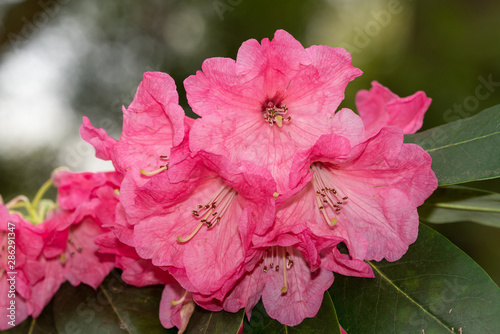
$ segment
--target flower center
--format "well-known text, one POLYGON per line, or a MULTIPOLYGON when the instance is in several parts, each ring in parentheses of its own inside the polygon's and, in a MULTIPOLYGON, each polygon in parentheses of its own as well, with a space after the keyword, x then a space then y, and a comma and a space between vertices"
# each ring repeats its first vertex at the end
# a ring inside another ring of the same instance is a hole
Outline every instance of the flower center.
POLYGON ((288 112, 288 108, 284 104, 278 105, 271 101, 268 101, 264 107, 262 111, 263 117, 266 122, 271 126, 276 125, 281 128, 283 125, 283 121, 290 121, 291 117, 289 116, 285 118, 285 116, 288 112))
POLYGON ((341 210, 343 205, 347 204, 348 197, 339 193, 331 184, 331 179, 327 169, 320 163, 316 162, 311 165, 311 168, 314 172, 313 180, 317 204, 319 209, 329 226, 334 226, 338 219, 329 217, 326 211, 326 207, 330 207, 335 214, 338 214, 341 210))
POLYGON ((277 272, 282 271, 283 275, 283 280, 284 284, 281 289, 281 293, 286 293, 288 288, 287 285, 287 278, 286 271, 292 269, 294 263, 292 259, 293 253, 293 248, 291 247, 272 246, 266 250, 262 258, 258 263, 258 266, 264 265, 262 269, 265 273, 274 271, 277 272))
POLYGON ((199 221, 198 225, 192 233, 187 237, 183 238, 180 236, 176 237, 178 242, 186 242, 193 238, 204 224, 209 229, 219 222, 230 207, 233 200, 238 194, 233 188, 223 184, 213 197, 204 205, 201 204, 197 205, 196 209, 191 211, 191 213, 195 220, 199 221))

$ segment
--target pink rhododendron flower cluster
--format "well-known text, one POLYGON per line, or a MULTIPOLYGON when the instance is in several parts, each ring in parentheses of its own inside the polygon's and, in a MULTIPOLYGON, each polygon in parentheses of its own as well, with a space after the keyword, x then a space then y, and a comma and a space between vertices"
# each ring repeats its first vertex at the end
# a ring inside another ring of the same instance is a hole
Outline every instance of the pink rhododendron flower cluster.
MULTIPOLYGON (((261 298, 268 315, 286 325, 295 326, 307 317, 314 317, 321 306, 324 293, 334 283, 334 273, 362 277, 373 277, 372 269, 364 260, 398 260, 416 239, 418 231, 417 207, 437 188, 437 180, 431 169, 431 157, 417 145, 403 143, 403 135, 418 130, 430 101, 422 91, 402 99, 374 81, 371 91, 359 91, 356 100, 359 116, 349 109, 337 110, 349 82, 362 73, 352 65, 351 57, 344 49, 325 46, 304 47, 287 32, 279 29, 272 40, 247 40, 239 49, 236 59, 220 58, 207 59, 199 72, 184 81, 189 105, 202 118, 188 119, 179 105, 175 83, 169 75, 157 72, 145 73, 132 103, 123 112, 123 132, 119 140, 109 137, 103 129, 96 129, 86 117, 80 130, 82 138, 94 146, 98 158, 112 161, 116 171, 108 174, 58 174, 55 179, 60 193, 58 215, 66 217, 59 223, 45 222, 37 226, 21 223, 38 241, 26 256, 27 261, 42 262, 56 257, 57 266, 69 268, 60 276, 74 284, 83 282, 95 287, 113 266, 122 269, 122 280, 136 286, 159 284, 165 285, 159 312, 162 324, 167 328, 175 326, 183 333, 196 304, 208 310, 236 312, 244 307, 248 318, 261 298), (82 263, 98 262, 103 268, 95 277, 71 266, 72 256, 87 257, 82 263), (85 245, 85 251, 72 250, 70 239, 85 245)), ((29 283, 26 290, 19 290, 19 294, 30 302, 29 283)), ((26 315, 38 315, 31 305, 26 315)), ((40 270, 49 267, 41 262, 40 270)))
POLYGON ((118 188, 122 177, 116 173, 72 173, 65 171, 55 172, 52 178, 37 196, 42 194, 52 182, 58 189, 58 201, 57 205, 48 201, 35 199, 32 204, 23 195, 4 205, 0 205, 1 243, 2 251, 0 255, 1 262, 0 291, 7 297, 9 291, 16 291, 11 297, 1 299, 1 313, 0 329, 4 330, 12 327, 12 323, 20 323, 29 316, 38 317, 62 284, 67 281, 76 286, 83 282, 96 289, 114 267, 114 256, 97 252, 99 248, 94 242, 97 237, 109 230, 102 226, 102 222, 112 219, 118 200, 114 190, 118 188), (15 316, 11 318, 8 307, 12 299, 15 303, 15 316), (22 207, 30 213, 25 218, 21 212, 22 207))

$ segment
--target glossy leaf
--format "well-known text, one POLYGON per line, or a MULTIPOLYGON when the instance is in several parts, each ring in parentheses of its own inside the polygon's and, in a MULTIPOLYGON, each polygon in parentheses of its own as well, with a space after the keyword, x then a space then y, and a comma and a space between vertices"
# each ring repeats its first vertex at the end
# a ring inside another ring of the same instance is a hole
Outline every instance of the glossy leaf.
POLYGON ((474 333, 491 334, 498 333, 500 326, 500 290, 483 269, 464 253, 445 238, 433 230, 421 224, 418 240, 398 262, 369 262, 373 269, 376 277, 372 279, 346 277, 338 275, 330 291, 337 309, 340 323, 349 334, 368 333, 474 333))
POLYGON ((177 333, 176 329, 165 329, 161 324, 159 318, 159 305, 163 286, 154 286, 138 288, 125 284, 116 272, 112 272, 95 292, 91 287, 83 284, 77 287, 73 287, 69 283, 65 283, 56 294, 54 302, 54 315, 58 333, 152 333, 177 333))
POLYGON ((299 325, 292 327, 286 326, 273 319, 268 316, 261 301, 253 309, 250 323, 245 319, 243 331, 244 334, 267 334, 290 333, 320 334, 324 333, 333 334, 341 334, 335 308, 328 290, 324 295, 323 303, 317 315, 313 318, 306 318, 299 325))
POLYGON ((500 173, 500 104, 485 110, 474 116, 440 126, 415 134, 405 136, 405 142, 418 144, 426 150, 431 156, 433 161, 432 168, 436 175, 440 185, 455 184, 499 177, 500 173))
POLYGON ((206 334, 237 334, 243 322, 244 310, 241 310, 236 313, 231 313, 222 311, 218 312, 213 312, 209 311, 197 306, 191 317, 188 325, 186 329, 186 333, 193 334, 201 333, 206 334))
POLYGON ((433 223, 447 223, 463 221, 468 221, 496 227, 500 227, 500 194, 484 190, 458 186, 439 187, 433 194, 422 206, 418 208, 420 219, 426 222, 433 223))

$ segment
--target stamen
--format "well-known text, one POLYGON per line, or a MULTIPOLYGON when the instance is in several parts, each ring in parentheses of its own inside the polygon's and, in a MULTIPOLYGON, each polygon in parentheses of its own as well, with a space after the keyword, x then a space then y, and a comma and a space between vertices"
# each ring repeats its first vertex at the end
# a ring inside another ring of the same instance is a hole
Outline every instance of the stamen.
POLYGON ((269 101, 266 106, 262 111, 264 120, 271 126, 277 124, 280 129, 283 125, 283 121, 290 121, 291 117, 289 116, 285 118, 284 115, 287 114, 288 108, 284 105, 276 106, 273 101, 269 101))
POLYGON ((348 204, 345 202, 349 197, 340 195, 336 189, 327 185, 329 180, 325 172, 321 163, 313 163, 311 166, 311 170, 314 171, 314 178, 313 176, 315 191, 316 189, 316 196, 318 205, 318 209, 321 211, 324 218, 328 225, 332 227, 338 222, 338 218, 329 218, 324 205, 322 204, 329 205, 335 214, 339 213, 341 210, 341 206, 348 204))
POLYGON ((200 223, 194 231, 186 238, 182 238, 181 236, 177 236, 177 241, 181 243, 187 242, 188 241, 194 237, 201 228, 202 227, 204 223, 202 222, 200 222, 200 223))
MULTIPOLYGON (((286 269, 283 270, 284 280, 284 286, 280 289, 281 293, 286 293, 287 291, 287 282, 286 269)), ((283 268, 287 268, 285 266, 285 250, 286 249, 282 248, 282 256, 283 268)))
POLYGON ((158 174, 165 170, 168 170, 168 163, 167 165, 161 166, 157 170, 149 172, 144 169, 141 169, 140 173, 147 176, 153 176, 158 174))
POLYGON ((220 222, 222 217, 230 207, 233 199, 237 196, 237 192, 232 188, 224 184, 219 189, 213 197, 204 205, 200 204, 196 206, 197 209, 191 211, 191 213, 195 219, 200 219, 199 224, 193 232, 192 234, 185 238, 178 236, 177 239, 178 242, 185 242, 194 237, 204 224, 209 228, 211 228, 215 225, 220 222), (218 211, 215 211, 216 207, 218 211))
POLYGON ((319 209, 323 215, 325 219, 325 220, 329 226, 333 227, 335 225, 338 220, 339 219, 333 218, 329 218, 325 210, 320 201, 318 196, 316 196, 317 201, 318 203, 319 209))
POLYGON ((188 293, 188 291, 186 290, 182 297, 178 300, 173 300, 171 301, 171 305, 175 306, 176 305, 183 303, 186 298, 186 297, 188 293))

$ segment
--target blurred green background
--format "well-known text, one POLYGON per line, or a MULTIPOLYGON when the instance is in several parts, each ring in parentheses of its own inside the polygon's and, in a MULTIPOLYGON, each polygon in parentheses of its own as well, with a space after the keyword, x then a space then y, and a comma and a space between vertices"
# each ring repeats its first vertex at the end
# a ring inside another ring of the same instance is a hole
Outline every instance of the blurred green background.
MULTIPOLYGON (((424 121, 424 129, 472 115, 500 102, 500 2, 495 0, 466 1, 462 0, 422 1, 400 0, 336 0, 310 1, 216 0, 212 1, 190 0, 105 1, 91 0, 3 0, 0 5, 0 172, 0 192, 6 201, 20 193, 32 197, 54 168, 64 165, 76 171, 91 170, 109 170, 111 166, 96 159, 92 148, 79 139, 78 129, 83 115, 89 116, 95 126, 101 127, 117 138, 121 130, 121 106, 130 104, 143 72, 154 70, 168 73, 176 80, 182 105, 188 114, 192 114, 187 104, 182 83, 185 78, 199 70, 204 59, 211 57, 235 57, 240 44, 247 39, 272 38, 276 29, 285 29, 306 46, 320 44, 345 47, 352 55, 354 65, 365 73, 349 84, 342 107, 354 108, 354 95, 360 89, 369 89, 371 80, 377 80, 402 97, 421 89, 434 99, 424 121)), ((432 227, 443 233, 487 270, 496 282, 500 284, 500 230, 464 222, 432 227)), ((488 181, 473 185, 498 191, 500 187, 498 182, 488 181)))

